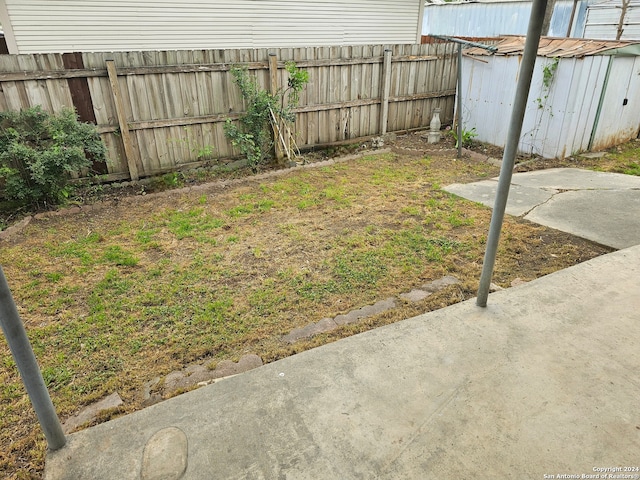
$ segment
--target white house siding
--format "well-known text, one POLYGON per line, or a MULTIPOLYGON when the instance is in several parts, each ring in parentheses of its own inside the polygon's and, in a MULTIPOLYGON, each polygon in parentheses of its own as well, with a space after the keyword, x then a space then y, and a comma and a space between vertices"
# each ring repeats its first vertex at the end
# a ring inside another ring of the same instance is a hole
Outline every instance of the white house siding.
MULTIPOLYGON (((423 35, 434 35, 480 37, 492 37, 504 35, 525 35, 527 31, 532 5, 531 1, 511 1, 507 2, 483 2, 428 4, 424 10, 422 31, 423 35)), ((555 6, 550 25, 548 36, 559 37, 564 37, 567 32, 573 6, 573 0, 558 0, 555 6)), ((596 0, 579 0, 573 22, 571 36, 578 36, 583 32, 587 5, 596 0)))
MULTIPOLYGON (((587 8, 587 16, 584 29, 584 38, 605 39, 616 39, 617 31, 621 14, 621 0, 615 0, 592 5, 587 8)), ((640 1, 632 1, 629 6, 626 12, 623 24, 623 30, 620 40, 636 40, 640 39, 640 1)))
MULTIPOLYGON (((546 158, 564 157, 576 152, 588 150, 608 63, 610 57, 601 55, 579 58, 561 58, 549 89, 543 88, 543 68, 555 60, 538 56, 535 67, 518 149, 519 153, 540 155, 546 158)), ((481 57, 486 63, 463 57, 463 129, 468 130, 475 128, 478 135, 477 140, 504 147, 506 141, 517 80, 517 74, 520 61, 520 56, 481 57)), ((607 131, 618 131, 617 126, 609 124, 607 131)))
POLYGON ((375 44, 397 44, 418 43, 422 9, 420 0, 354 0, 350 1, 270 0, 47 0, 0 0, 0 17, 9 22, 14 47, 9 53, 37 53, 83 51, 114 51, 286 47, 375 44))

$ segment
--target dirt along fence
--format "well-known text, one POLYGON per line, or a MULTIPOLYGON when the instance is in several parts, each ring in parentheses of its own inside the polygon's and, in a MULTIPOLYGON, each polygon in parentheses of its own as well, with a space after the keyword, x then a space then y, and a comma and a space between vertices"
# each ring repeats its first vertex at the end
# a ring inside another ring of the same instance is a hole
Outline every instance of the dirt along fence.
POLYGON ((359 140, 380 134, 428 127, 434 108, 440 107, 443 124, 453 121, 457 65, 455 44, 441 43, 429 45, 385 45, 264 49, 117 52, 16 55, 0 55, 0 110, 18 110, 38 105, 53 113, 65 107, 75 107, 81 120, 95 123, 108 149, 108 162, 92 166, 106 180, 136 179, 204 164, 223 164, 239 154, 224 135, 223 126, 227 118, 236 119, 243 110, 243 100, 230 72, 233 66, 247 66, 262 88, 274 90, 288 86, 285 62, 292 61, 309 72, 309 82, 302 91, 295 112, 296 142, 301 149, 359 140))

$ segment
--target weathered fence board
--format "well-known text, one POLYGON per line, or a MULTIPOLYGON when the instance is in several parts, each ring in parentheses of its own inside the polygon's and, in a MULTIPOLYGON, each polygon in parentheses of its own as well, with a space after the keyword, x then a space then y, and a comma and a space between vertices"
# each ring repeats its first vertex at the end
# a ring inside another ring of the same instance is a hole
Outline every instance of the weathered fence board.
POLYGON ((244 109, 243 100, 229 71, 235 64, 248 67, 262 88, 286 89, 288 78, 284 63, 292 61, 309 72, 309 83, 301 92, 299 106, 295 109, 296 143, 302 148, 361 139, 385 133, 428 127, 433 108, 440 107, 443 124, 453 121, 457 61, 454 44, 438 43, 429 45, 375 45, 265 49, 119 52, 31 55, 0 55, 0 110, 18 110, 36 105, 54 113, 64 107, 76 107, 82 120, 95 122, 108 149, 108 163, 101 169, 93 167, 109 179, 135 178, 169 171, 200 162, 224 162, 240 153, 223 135, 226 118, 237 119, 244 109), (384 68, 384 49, 391 50, 389 66, 384 68), (111 82, 107 70, 107 61, 112 61, 113 69, 111 82), (269 71, 269 54, 277 60, 269 71))

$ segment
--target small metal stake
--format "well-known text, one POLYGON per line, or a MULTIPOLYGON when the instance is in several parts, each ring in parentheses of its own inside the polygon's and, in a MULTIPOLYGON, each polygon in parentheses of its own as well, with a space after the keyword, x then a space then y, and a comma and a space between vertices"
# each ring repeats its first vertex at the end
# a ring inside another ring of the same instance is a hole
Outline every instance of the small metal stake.
POLYGON ((457 137, 457 158, 462 158, 462 136, 463 132, 462 125, 462 43, 458 43, 457 62, 458 62, 457 75, 457 137))
POLYGON ((462 158, 462 137, 463 133, 462 122, 462 48, 463 45, 474 47, 482 48, 492 53, 497 52, 497 47, 451 37, 438 35, 431 35, 432 37, 458 44, 457 55, 457 73, 456 112, 457 122, 456 126, 457 148, 457 158, 462 158))
POLYGON ((16 307, 3 271, 0 265, 0 323, 33 406, 45 435, 50 450, 58 450, 66 444, 66 439, 45 384, 23 324, 16 307))

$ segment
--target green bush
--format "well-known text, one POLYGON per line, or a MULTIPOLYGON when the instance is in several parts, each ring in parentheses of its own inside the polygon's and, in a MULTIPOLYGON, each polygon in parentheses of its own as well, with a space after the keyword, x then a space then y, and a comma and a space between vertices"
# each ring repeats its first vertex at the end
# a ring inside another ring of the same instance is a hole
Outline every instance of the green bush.
POLYGON ((296 118, 293 109, 298 104, 300 92, 309 80, 308 72, 298 69, 294 62, 286 62, 285 68, 289 75, 287 86, 284 90, 280 89, 275 93, 270 93, 258 85, 256 78, 250 75, 246 67, 232 67, 230 72, 244 99, 246 111, 240 115, 237 124, 228 119, 224 126, 225 134, 247 159, 250 166, 255 173, 259 165, 266 163, 270 159, 273 146, 271 127, 276 126, 287 143, 292 143, 293 138, 289 138, 292 128, 285 128, 285 124, 290 127, 296 118))
POLYGON ((258 166, 270 158, 270 151, 272 144, 269 128, 271 124, 271 111, 275 111, 279 105, 279 99, 265 90, 260 88, 254 78, 249 75, 246 68, 233 67, 230 71, 241 92, 246 104, 246 112, 241 115, 237 126, 228 118, 224 126, 225 134, 247 159, 251 168, 255 172, 258 166))
POLYGON ((70 190, 69 180, 71 172, 76 172, 91 165, 91 159, 95 161, 106 161, 106 149, 94 125, 79 122, 75 111, 71 109, 63 109, 60 113, 50 114, 37 106, 18 112, 10 111, 0 112, 0 196, 19 207, 43 207, 60 204, 68 197, 70 190))

